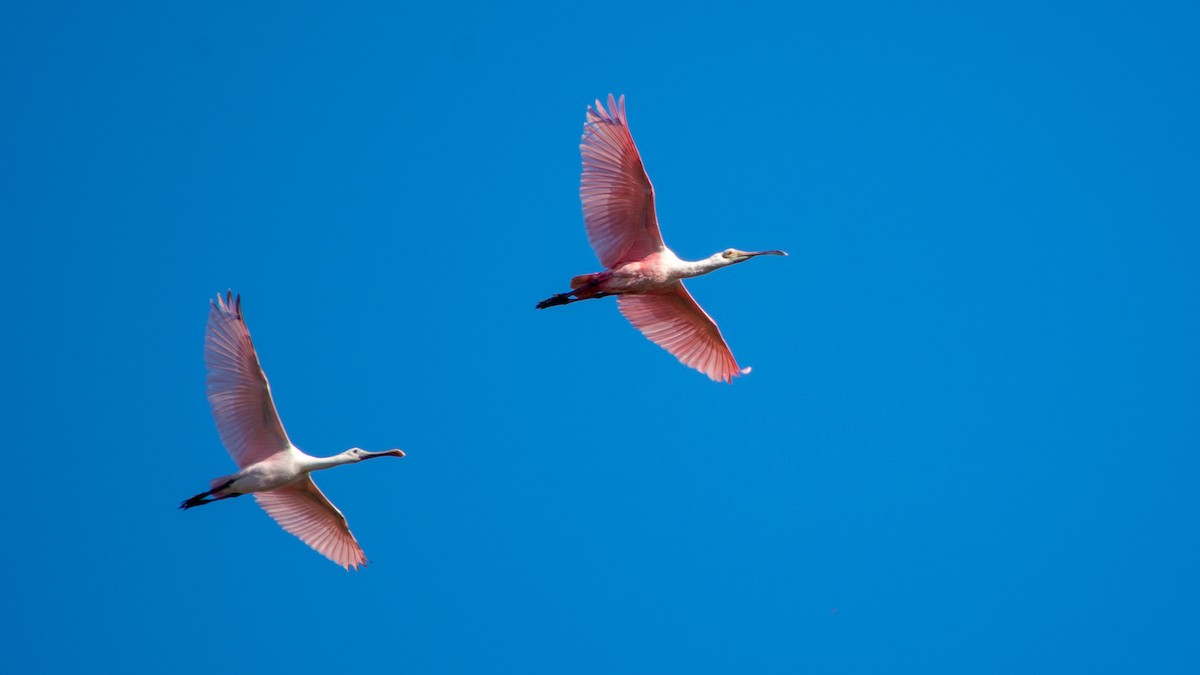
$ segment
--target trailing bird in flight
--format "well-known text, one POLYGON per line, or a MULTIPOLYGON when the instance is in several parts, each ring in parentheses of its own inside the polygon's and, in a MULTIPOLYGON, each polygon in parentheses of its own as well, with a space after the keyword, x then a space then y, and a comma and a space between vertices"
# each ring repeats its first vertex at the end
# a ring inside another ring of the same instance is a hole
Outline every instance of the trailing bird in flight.
POLYGON ((211 489, 183 501, 179 508, 186 509, 251 493, 261 507, 286 530, 335 563, 347 569, 367 564, 366 557, 349 529, 345 518, 317 487, 310 474, 315 471, 380 457, 403 457, 405 453, 398 448, 374 453, 355 447, 330 457, 311 457, 292 444, 284 430, 273 403, 267 379, 260 365, 241 311, 240 295, 235 299, 228 294, 212 303, 205 336, 205 360, 207 368, 207 394, 222 443, 239 468, 239 472, 211 480, 211 489))

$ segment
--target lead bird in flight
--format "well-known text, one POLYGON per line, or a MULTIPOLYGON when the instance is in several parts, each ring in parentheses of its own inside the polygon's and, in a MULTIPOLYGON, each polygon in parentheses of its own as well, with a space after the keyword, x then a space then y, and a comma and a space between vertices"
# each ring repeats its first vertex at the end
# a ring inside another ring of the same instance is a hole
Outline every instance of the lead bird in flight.
POLYGON ((607 110, 597 99, 594 108, 589 107, 581 147, 583 165, 580 193, 587 236, 605 271, 573 277, 570 291, 555 295, 537 304, 538 309, 616 294, 619 311, 644 335, 686 364, 716 381, 730 382, 735 376, 750 372, 739 367, 713 319, 696 303, 681 281, 763 255, 788 255, 781 250, 746 251, 730 248, 698 261, 683 261, 665 245, 656 218, 653 189, 628 127, 623 94, 617 102, 610 93, 607 110))
POLYGON ((402 457, 406 454, 398 448, 376 453, 354 447, 334 456, 321 458, 308 455, 292 444, 284 430, 273 403, 268 382, 259 362, 241 311, 240 295, 235 299, 229 294, 212 302, 205 336, 205 360, 207 368, 207 394, 222 443, 239 468, 239 472, 211 480, 211 489, 185 500, 179 508, 186 509, 252 493, 261 507, 286 530, 335 563, 347 569, 365 565, 367 560, 341 512, 319 491, 310 474, 315 471, 379 457, 402 457))

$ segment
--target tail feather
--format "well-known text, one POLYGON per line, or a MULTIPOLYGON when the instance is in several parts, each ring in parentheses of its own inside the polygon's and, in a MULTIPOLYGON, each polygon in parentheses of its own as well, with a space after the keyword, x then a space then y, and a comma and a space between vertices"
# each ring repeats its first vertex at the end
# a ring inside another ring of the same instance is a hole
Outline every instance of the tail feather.
POLYGON ((589 274, 579 275, 572 278, 569 286, 574 290, 586 285, 594 280, 600 274, 596 273, 591 273, 589 274))
POLYGON ((573 277, 571 281, 571 287, 577 299, 588 299, 602 295, 600 284, 604 279, 605 272, 586 274, 573 277))

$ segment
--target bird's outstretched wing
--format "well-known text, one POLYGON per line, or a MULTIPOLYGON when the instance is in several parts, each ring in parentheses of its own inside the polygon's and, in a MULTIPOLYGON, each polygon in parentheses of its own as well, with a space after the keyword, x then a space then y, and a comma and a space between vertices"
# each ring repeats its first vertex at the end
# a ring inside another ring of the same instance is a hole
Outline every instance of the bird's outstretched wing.
POLYGON ((238 466, 243 468, 289 448, 290 444, 273 403, 267 379, 261 368, 247 327, 242 316, 239 295, 235 300, 228 292, 225 298, 218 297, 211 307, 205 338, 205 360, 207 368, 207 395, 222 442, 238 466))
POLYGON ((301 480, 279 489, 254 493, 254 497, 262 508, 284 529, 335 563, 347 569, 355 569, 367 563, 365 555, 350 531, 345 517, 321 492, 309 475, 301 480))
POLYGON ((687 366, 699 370, 715 381, 730 382, 733 377, 750 372, 750 368, 740 369, 714 321, 693 299, 681 282, 677 282, 663 293, 637 294, 624 294, 617 296, 620 312, 641 332, 649 339, 665 349, 687 366))
POLYGON ((625 262, 637 260, 664 248, 655 213, 654 192, 628 127, 623 96, 616 102, 610 93, 607 110, 597 99, 594 108, 589 107, 581 144, 582 170, 580 193, 585 224, 590 243, 602 264, 610 268, 625 262))

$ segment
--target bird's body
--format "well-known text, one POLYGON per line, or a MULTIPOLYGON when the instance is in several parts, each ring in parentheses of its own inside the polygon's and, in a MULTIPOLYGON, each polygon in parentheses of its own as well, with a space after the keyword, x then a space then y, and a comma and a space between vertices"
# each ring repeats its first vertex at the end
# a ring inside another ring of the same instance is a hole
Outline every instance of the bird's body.
POLYGON ((185 509, 247 494, 254 494, 261 507, 285 529, 334 562, 348 569, 366 564, 366 559, 340 511, 323 495, 309 475, 315 471, 383 456, 404 457, 399 448, 376 453, 354 448, 330 457, 314 457, 303 452, 289 441, 272 402, 269 385, 260 365, 241 312, 240 297, 234 300, 229 293, 212 304, 206 333, 205 359, 208 370, 207 387, 209 400, 222 442, 239 467, 239 472, 212 480, 210 490, 187 499, 179 507, 185 509))
POLYGON ((247 466, 235 474, 214 480, 214 483, 222 484, 229 483, 224 492, 240 495, 268 491, 288 486, 307 476, 314 471, 353 462, 359 460, 338 455, 327 458, 321 458, 308 455, 293 445, 289 448, 247 466))
POLYGON ((750 370, 739 368, 714 321, 699 307, 680 281, 761 255, 787 255, 779 250, 748 252, 730 248, 698 261, 682 260, 664 244, 655 215, 654 192, 628 128, 623 95, 618 103, 610 94, 607 109, 598 101, 589 109, 581 147, 583 166, 580 190, 586 229, 590 242, 605 270, 572 278, 571 291, 553 296, 537 304, 538 309, 617 294, 619 310, 644 335, 677 357, 681 362, 708 375, 712 380, 727 381, 750 370))
POLYGON ((582 286, 595 281, 596 290, 608 294, 628 294, 661 292, 670 290, 673 284, 684 279, 706 274, 722 266, 719 262, 708 259, 697 261, 688 261, 681 259, 672 251, 664 246, 662 249, 649 254, 642 259, 623 263, 609 270, 577 277, 572 281, 572 286, 582 286))

